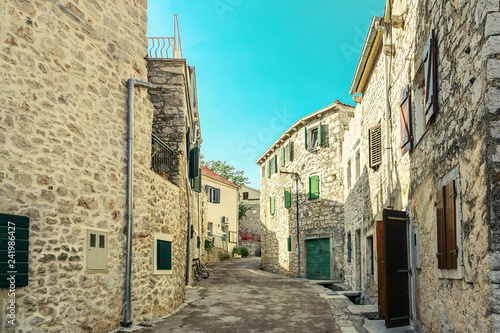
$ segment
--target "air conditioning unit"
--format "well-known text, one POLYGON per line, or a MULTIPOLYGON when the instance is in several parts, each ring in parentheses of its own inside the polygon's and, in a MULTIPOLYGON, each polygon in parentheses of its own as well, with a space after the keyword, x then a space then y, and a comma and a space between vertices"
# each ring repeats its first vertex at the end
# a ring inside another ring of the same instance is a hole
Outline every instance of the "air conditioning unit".
POLYGON ((229 217, 224 216, 221 218, 221 222, 225 224, 229 224, 229 217))

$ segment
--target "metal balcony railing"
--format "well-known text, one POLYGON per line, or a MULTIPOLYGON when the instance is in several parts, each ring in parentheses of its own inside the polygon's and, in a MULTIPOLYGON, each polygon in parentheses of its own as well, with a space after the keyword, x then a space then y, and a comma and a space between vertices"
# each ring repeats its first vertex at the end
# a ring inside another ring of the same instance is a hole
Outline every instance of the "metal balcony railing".
POLYGON ((228 249, 228 244, 225 238, 220 236, 212 235, 210 235, 206 238, 210 241, 212 241, 213 245, 218 248, 224 249, 226 252, 228 249))
POLYGON ((182 51, 181 41, 179 29, 178 19, 176 14, 174 14, 174 37, 148 37, 148 58, 162 59, 183 58, 182 51))
POLYGON ((154 134, 152 136, 151 169, 155 172, 167 179, 172 178, 173 161, 175 157, 175 151, 154 134))

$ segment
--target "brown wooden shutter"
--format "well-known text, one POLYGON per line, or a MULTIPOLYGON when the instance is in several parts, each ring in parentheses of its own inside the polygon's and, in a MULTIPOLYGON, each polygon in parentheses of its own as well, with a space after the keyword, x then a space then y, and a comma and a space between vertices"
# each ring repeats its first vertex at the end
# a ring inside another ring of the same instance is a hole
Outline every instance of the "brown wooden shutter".
POLYGON ((445 212, 446 218, 445 222, 446 232, 446 258, 447 268, 452 269, 457 269, 457 259, 458 255, 457 250, 456 227, 456 223, 455 188, 455 181, 453 181, 444 187, 445 212))
POLYGON ((443 269, 447 268, 447 264, 446 245, 446 227, 445 204, 445 194, 444 187, 438 190, 436 197, 436 203, 437 225, 437 248, 438 268, 443 269))
POLYGON ((400 106, 401 112, 401 126, 400 124, 401 130, 401 154, 403 155, 411 149, 411 141, 412 137, 411 133, 410 112, 410 98, 409 87, 407 85, 402 93, 400 106))
POLYGON ((429 123, 433 116, 437 113, 436 92, 437 88, 436 71, 436 43, 435 32, 434 28, 431 32, 425 48, 424 55, 425 85, 425 95, 424 99, 425 103, 425 122, 427 127, 429 123))
POLYGON ((374 167, 382 163, 382 157, 381 134, 381 123, 369 129, 369 139, 370 167, 374 167))

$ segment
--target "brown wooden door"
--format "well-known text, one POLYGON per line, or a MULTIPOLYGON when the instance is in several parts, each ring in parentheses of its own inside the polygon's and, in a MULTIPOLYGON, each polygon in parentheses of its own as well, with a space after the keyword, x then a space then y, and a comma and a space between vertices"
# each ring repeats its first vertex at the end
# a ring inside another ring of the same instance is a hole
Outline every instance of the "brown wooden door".
POLYGON ((383 221, 378 221, 376 226, 377 258, 377 265, 378 287, 378 315, 383 318, 385 318, 385 308, 386 304, 385 299, 385 273, 384 248, 384 237, 383 221))
POLYGON ((408 252, 407 225, 406 212, 384 209, 383 214, 384 249, 385 273, 385 326, 388 328, 409 325, 410 321, 409 275, 408 252))

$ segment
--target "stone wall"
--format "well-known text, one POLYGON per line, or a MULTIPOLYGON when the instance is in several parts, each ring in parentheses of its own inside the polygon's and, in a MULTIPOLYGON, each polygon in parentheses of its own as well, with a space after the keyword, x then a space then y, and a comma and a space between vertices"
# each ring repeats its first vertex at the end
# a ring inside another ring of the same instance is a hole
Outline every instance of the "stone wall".
POLYGON ((240 195, 240 204, 242 204, 249 208, 246 212, 246 216, 245 216, 239 220, 239 235, 240 237, 239 246, 248 248, 250 255, 261 255, 261 231, 260 208, 260 198, 257 200, 253 199, 247 200, 241 199, 240 195))
MULTIPOLYGON (((260 206, 262 226, 262 264, 265 270, 291 276, 298 276, 298 265, 296 252, 297 234, 297 219, 296 202, 299 201, 299 232, 301 252, 301 277, 306 277, 305 248, 305 239, 329 238, 331 250, 331 278, 338 279, 343 277, 343 253, 342 249, 344 244, 343 233, 344 229, 343 214, 343 183, 340 175, 341 143, 344 126, 348 124, 353 108, 337 102, 327 111, 323 112, 321 117, 308 118, 303 124, 299 122, 292 126, 295 130, 290 130, 290 139, 293 146, 293 160, 283 168, 278 159, 278 172, 267 178, 267 160, 276 154, 280 160, 280 144, 276 144, 268 156, 259 160, 261 166, 265 165, 266 170, 261 175, 261 199, 260 206), (323 144, 321 148, 312 151, 305 150, 304 144, 305 138, 304 127, 316 124, 320 119, 323 127, 323 144), (313 175, 320 175, 320 199, 307 200, 306 196, 308 176, 313 175), (284 208, 284 187, 291 187, 292 195, 292 204, 290 208, 284 208), (270 196, 276 196, 276 211, 275 215, 270 214, 270 196), (299 173, 298 192, 294 175, 279 173, 280 171, 299 173), (287 237, 291 237, 292 250, 287 252, 287 237)), ((289 142, 287 137, 282 143, 289 142)))
MULTIPOLYGON (((110 1, 9 1, 1 5, 0 38, 2 42, 0 72, 2 77, 0 103, 0 212, 30 217, 29 285, 16 290, 16 329, 39 331, 106 331, 118 327, 123 318, 126 226, 127 99, 128 93, 126 82, 130 77, 147 82, 146 55, 147 3, 143 0, 120 4, 110 1), (107 270, 98 272, 86 270, 86 228, 106 231, 108 236, 107 270)), ((136 87, 134 91, 134 207, 132 301, 132 321, 136 323, 165 315, 179 305, 185 298, 186 239, 187 235, 186 184, 179 179, 177 186, 151 171, 151 137, 154 109, 145 88, 136 87), (174 236, 173 275, 153 275, 153 239, 155 234, 169 234, 174 236)), ((6 311, 2 310, 0 316, 0 331, 10 329, 6 320, 6 311)), ((0 305, 6 310, 7 294, 4 288, 0 292, 0 305)))

